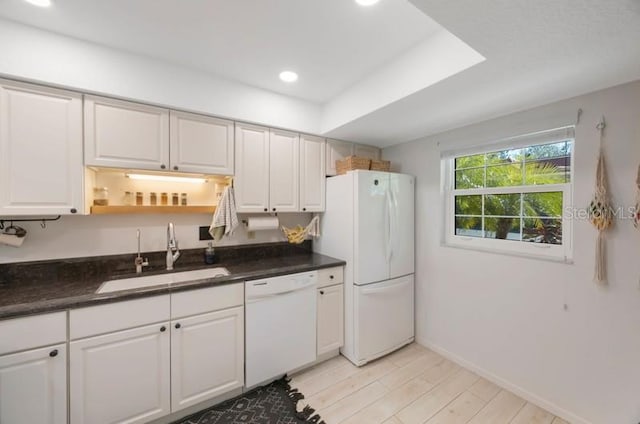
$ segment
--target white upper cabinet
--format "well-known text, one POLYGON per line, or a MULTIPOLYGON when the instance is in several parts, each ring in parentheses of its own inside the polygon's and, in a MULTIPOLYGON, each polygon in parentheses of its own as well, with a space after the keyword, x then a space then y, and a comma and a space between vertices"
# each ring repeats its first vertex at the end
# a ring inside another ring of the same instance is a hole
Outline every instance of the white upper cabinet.
POLYGON ((0 80, 0 215, 38 215, 83 213, 82 121, 82 96, 78 93, 19 83, 0 80))
POLYGON ((235 160, 236 164, 234 184, 237 210, 240 213, 268 212, 269 205, 269 129, 254 125, 237 123, 235 130, 235 160))
POLYGON ((326 145, 326 156, 327 160, 326 165, 326 176, 333 176, 337 174, 336 167, 336 161, 341 160, 349 156, 354 155, 354 145, 353 143, 336 140, 332 140, 328 139, 326 145))
POLYGON ((234 122, 201 115, 170 110, 170 161, 172 170, 193 173, 198 173, 222 175, 234 175, 234 122))
POLYGON ((380 149, 374 146, 355 144, 355 150, 354 152, 355 156, 366 158, 374 160, 378 160, 380 157, 380 149))
POLYGON ((300 210, 304 212, 320 212, 325 210, 325 160, 326 152, 324 138, 306 135, 300 135, 300 210))
POLYGON ((169 170, 169 110, 152 106, 106 98, 91 96, 85 96, 84 112, 85 122, 85 164, 90 165, 108 167, 159 170, 169 170))
POLYGON ((271 212, 295 212, 299 210, 299 150, 300 146, 299 135, 296 133, 278 130, 271 130, 270 135, 269 192, 269 204, 271 212))

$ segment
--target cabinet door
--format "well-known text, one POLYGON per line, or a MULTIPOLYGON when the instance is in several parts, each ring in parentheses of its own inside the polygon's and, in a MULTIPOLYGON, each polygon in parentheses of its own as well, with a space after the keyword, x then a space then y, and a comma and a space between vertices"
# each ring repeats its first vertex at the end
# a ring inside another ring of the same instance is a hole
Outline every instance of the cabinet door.
POLYGON ((85 140, 85 165, 109 167, 157 170, 168 170, 169 160, 169 111, 165 109, 136 103, 92 96, 85 96, 84 110, 85 140))
POLYGON ((172 170, 185 172, 224 175, 234 175, 234 122, 206 116, 176 111, 170 111, 170 161, 172 170))
POLYGON ((378 160, 380 157, 380 149, 374 146, 355 144, 355 156, 366 158, 374 160, 378 160))
POLYGON ((76 93, 17 83, 6 83, 0 80, 0 215, 37 215, 81 213, 83 209, 83 179, 84 173, 82 159, 82 96, 76 93))
POLYGON ((269 179, 270 183, 269 197, 270 201, 270 211, 275 212, 295 212, 299 210, 299 134, 277 130, 271 130, 270 135, 270 175, 269 179))
POLYGON ((300 137, 300 210, 304 212, 322 212, 325 208, 325 157, 326 153, 325 142, 323 138, 305 135, 300 137))
POLYGON ((244 307, 234 308, 172 321, 171 371, 172 412, 177 411, 243 386, 244 382, 244 307))
POLYGON ((343 289, 343 283, 325 288, 318 289, 317 304, 317 354, 320 355, 341 347, 344 339, 344 312, 343 289))
POLYGON ((244 213, 267 212, 269 205, 269 132, 268 128, 245 124, 236 124, 235 135, 235 154, 236 170, 234 182, 237 212, 244 213))
POLYGON ((41 423, 46 424, 67 424, 66 348, 65 343, 45 348, 27 351, 15 354, 0 356, 0 423, 23 424, 41 423))
POLYGON ((71 424, 134 423, 144 423, 170 413, 170 333, 167 322, 75 341, 70 343, 70 388, 71 424))
POLYGON ((353 143, 335 140, 327 140, 326 149, 326 155, 327 159, 326 166, 326 176, 333 176, 337 174, 336 167, 336 161, 352 155, 354 155, 354 147, 353 143))

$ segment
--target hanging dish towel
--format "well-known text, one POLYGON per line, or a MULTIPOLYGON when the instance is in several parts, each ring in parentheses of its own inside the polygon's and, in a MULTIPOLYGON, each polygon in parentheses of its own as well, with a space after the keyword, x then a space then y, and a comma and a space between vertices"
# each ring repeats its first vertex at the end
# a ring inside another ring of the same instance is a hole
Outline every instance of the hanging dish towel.
POLYGON ((224 191, 217 206, 209 229, 209 233, 215 241, 221 240, 223 236, 230 236, 238 225, 238 220, 235 199, 234 188, 227 186, 224 191))
POLYGON ((306 228, 306 233, 310 236, 314 238, 316 238, 320 237, 320 226, 319 215, 317 215, 313 217, 313 218, 306 228))

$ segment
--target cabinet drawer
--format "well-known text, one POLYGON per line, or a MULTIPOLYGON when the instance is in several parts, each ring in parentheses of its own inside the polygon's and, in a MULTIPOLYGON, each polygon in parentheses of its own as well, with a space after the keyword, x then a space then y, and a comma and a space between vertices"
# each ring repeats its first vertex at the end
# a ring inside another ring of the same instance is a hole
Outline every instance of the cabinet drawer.
POLYGON ((344 271, 342 266, 337 267, 322 269, 318 270, 318 288, 325 287, 332 285, 344 283, 344 271))
POLYGON ((111 332, 169 320, 170 304, 170 295, 165 295, 148 298, 126 301, 72 310, 70 312, 70 339, 72 340, 111 332))
POLYGON ((66 341, 66 312, 59 312, 50 314, 33 316, 0 321, 0 355, 12 352, 60 343, 66 341))
POLYGON ((244 283, 236 283, 182 292, 172 294, 171 303, 171 317, 172 319, 214 311, 228 308, 244 304, 244 283))

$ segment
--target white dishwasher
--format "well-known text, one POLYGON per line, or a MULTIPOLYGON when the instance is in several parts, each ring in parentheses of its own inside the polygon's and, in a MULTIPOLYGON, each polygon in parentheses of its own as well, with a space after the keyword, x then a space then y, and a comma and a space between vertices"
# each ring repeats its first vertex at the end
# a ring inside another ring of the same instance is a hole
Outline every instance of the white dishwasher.
POLYGON ((277 377, 316 360, 316 303, 317 271, 312 271, 245 282, 245 346, 246 350, 245 373, 245 387, 251 387, 277 377))

